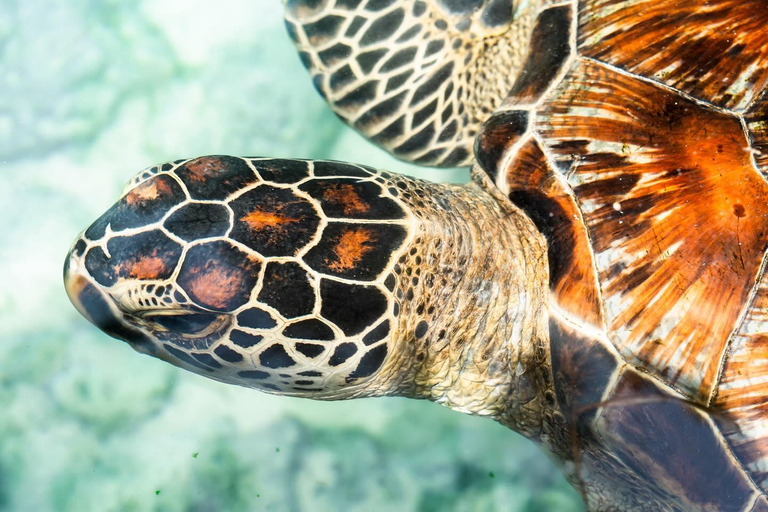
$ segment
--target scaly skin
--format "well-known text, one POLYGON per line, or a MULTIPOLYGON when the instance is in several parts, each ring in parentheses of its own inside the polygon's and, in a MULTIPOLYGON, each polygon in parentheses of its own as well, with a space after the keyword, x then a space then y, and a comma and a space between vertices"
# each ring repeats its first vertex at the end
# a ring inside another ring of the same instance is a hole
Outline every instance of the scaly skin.
POLYGON ((414 297, 401 302, 402 312, 394 343, 396 355, 383 369, 376 383, 390 394, 426 398, 461 412, 491 417, 529 437, 539 437, 545 406, 544 395, 551 385, 544 285, 547 273, 545 245, 529 219, 509 203, 499 203, 474 182, 467 186, 439 185, 409 181, 416 199, 408 204, 416 220, 414 242, 400 258, 401 271, 396 290, 406 296, 411 289, 414 297), (416 337, 420 323, 426 326, 425 335, 416 337), (421 276, 414 286, 411 275, 421 276))

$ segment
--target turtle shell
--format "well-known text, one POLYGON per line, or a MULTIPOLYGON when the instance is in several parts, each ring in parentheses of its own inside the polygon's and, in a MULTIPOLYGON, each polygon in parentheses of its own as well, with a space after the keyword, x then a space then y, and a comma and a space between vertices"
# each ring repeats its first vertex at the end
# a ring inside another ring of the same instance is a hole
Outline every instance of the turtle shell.
POLYGON ((507 196, 529 216, 548 241, 553 370, 562 408, 570 409, 635 399, 635 406, 623 407, 623 423, 612 423, 610 408, 591 412, 592 422, 602 422, 606 445, 640 477, 660 481, 661 493, 675 494, 693 510, 767 510, 768 474, 768 277, 764 268, 768 234, 768 0, 585 0, 546 3, 538 13, 526 62, 502 108, 486 121, 474 145, 477 162, 507 196), (665 432, 663 443, 648 436, 654 430, 665 432))

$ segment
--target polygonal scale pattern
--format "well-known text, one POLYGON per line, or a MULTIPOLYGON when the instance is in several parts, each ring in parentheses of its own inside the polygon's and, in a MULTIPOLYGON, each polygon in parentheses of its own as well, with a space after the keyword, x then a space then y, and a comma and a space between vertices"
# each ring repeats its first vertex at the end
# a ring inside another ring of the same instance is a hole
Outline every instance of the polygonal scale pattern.
MULTIPOLYGON (((497 68, 515 69, 524 57, 529 27, 525 22, 512 24, 516 6, 508 0, 456 0, 399 2, 390 0, 334 0, 323 2, 308 0, 289 0, 286 6, 286 24, 317 89, 341 118, 374 142, 400 158, 428 165, 451 166, 467 165, 471 160, 473 140, 480 124, 503 100, 512 84, 514 72, 496 73, 497 68)), ((519 20, 530 13, 517 14, 519 20)))
POLYGON ((216 379, 290 394, 308 391, 330 391, 373 374, 387 357, 386 339, 398 313, 388 277, 409 235, 410 219, 387 175, 366 167, 332 162, 214 156, 166 164, 142 172, 130 183, 127 193, 85 233, 79 245, 91 277, 113 296, 135 326, 150 333, 166 354, 189 368, 216 379))

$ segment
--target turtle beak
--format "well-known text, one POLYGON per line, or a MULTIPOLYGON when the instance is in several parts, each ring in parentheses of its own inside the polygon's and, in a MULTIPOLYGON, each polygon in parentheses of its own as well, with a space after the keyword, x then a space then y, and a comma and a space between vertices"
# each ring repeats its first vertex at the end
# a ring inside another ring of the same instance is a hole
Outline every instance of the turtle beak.
POLYGON ((149 338, 141 332, 131 327, 122 320, 123 316, 114 301, 93 281, 84 265, 83 259, 79 254, 75 244, 69 252, 66 258, 64 266, 64 284, 68 297, 77 310, 88 320, 105 333, 113 337, 127 342, 139 351, 152 353, 154 345, 149 338))

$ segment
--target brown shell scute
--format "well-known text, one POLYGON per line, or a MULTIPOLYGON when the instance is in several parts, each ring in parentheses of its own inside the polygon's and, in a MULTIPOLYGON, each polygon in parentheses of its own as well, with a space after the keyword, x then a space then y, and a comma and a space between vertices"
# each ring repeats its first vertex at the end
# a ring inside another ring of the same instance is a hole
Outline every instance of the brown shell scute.
POLYGON ((655 490, 655 494, 675 497, 671 502, 687 510, 741 511, 756 498, 752 485, 740 466, 730 455, 715 426, 706 414, 684 401, 672 398, 648 378, 633 370, 626 370, 619 378, 608 406, 603 408, 598 423, 606 444, 611 453, 635 472, 655 490))
POLYGON ((582 62, 564 81, 540 113, 536 126, 559 161, 574 163, 570 181, 576 194, 593 242, 606 310, 609 335, 627 359, 645 367, 705 404, 714 389, 729 334, 733 331, 754 284, 765 250, 765 235, 768 230, 768 186, 755 169, 746 149, 749 145, 738 119, 699 105, 675 93, 618 72, 597 63, 582 62))
POLYGON ((768 84, 768 6, 764 0, 710 0, 705 2, 692 0, 588 0, 580 2, 578 50, 580 54, 595 58, 633 73, 660 81, 700 99, 725 108, 743 110, 768 84))

